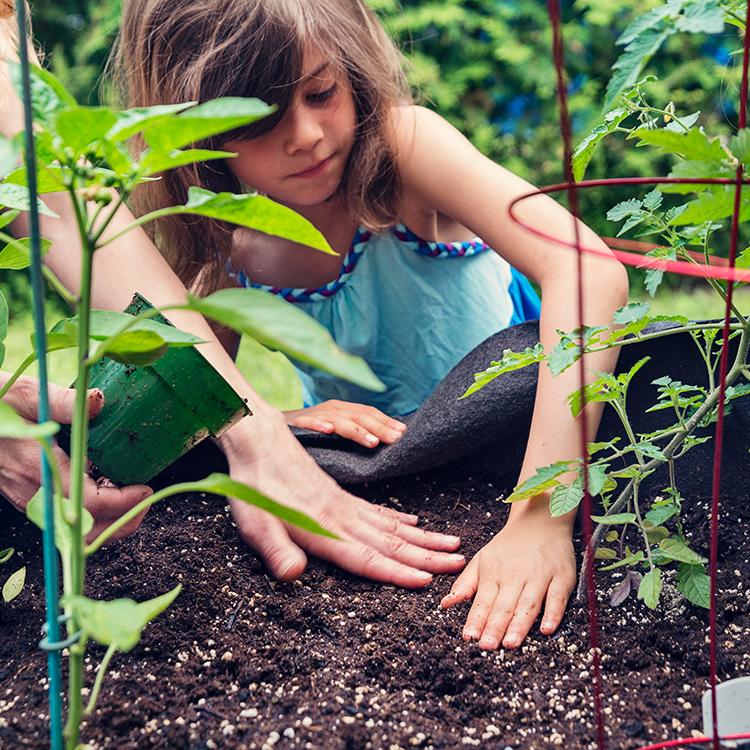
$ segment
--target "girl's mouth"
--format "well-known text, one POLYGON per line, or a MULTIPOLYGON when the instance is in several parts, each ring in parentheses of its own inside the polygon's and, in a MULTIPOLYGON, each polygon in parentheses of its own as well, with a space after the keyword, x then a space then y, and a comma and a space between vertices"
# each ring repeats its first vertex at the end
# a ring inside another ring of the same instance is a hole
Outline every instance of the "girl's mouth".
POLYGON ((314 177, 323 173, 328 167, 332 161, 333 155, 332 155, 303 171, 290 175, 291 177, 302 178, 314 177))

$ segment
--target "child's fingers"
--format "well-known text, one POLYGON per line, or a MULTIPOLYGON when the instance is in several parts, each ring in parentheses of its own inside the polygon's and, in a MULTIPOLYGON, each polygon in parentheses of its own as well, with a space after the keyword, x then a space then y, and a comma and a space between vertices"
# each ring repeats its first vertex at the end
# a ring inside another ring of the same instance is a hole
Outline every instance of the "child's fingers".
POLYGON ((478 588, 463 630, 463 638, 467 641, 479 639, 496 602, 499 591, 498 583, 494 580, 490 581, 485 578, 480 578, 478 588))
POLYGON ((543 634, 549 635, 555 632, 559 625, 564 615, 569 598, 575 585, 575 582, 568 582, 555 577, 550 584, 546 600, 544 613, 540 629, 543 634))
POLYGON ((335 426, 336 433, 342 436, 366 447, 373 448, 377 446, 380 442, 380 438, 352 419, 341 417, 337 417, 331 420, 335 426))
POLYGON ((402 433, 407 429, 407 425, 403 422, 391 417, 374 407, 364 406, 362 408, 368 415, 382 423, 385 427, 402 433))
MULTIPOLYGON (((502 639, 503 646, 507 648, 515 648, 521 645, 530 630, 540 611, 548 585, 548 581, 541 585, 535 581, 528 583, 518 597, 513 607, 515 611, 512 618, 502 639)), ((492 649, 497 646, 488 646, 492 649)), ((492 639, 494 642, 494 633, 492 639)))
POLYGON ((479 572, 478 557, 474 557, 463 571, 454 582, 449 593, 441 599, 441 607, 445 609, 452 607, 461 602, 472 598, 477 591, 479 572))
POLYGON ((335 430, 335 425, 331 422, 320 417, 303 415, 295 417, 288 423, 300 428, 331 435, 335 430))
POLYGON ((350 415, 351 420, 362 427, 369 433, 373 435, 383 442, 389 444, 394 443, 402 437, 404 431, 390 426, 391 420, 387 423, 371 415, 359 412, 350 415))

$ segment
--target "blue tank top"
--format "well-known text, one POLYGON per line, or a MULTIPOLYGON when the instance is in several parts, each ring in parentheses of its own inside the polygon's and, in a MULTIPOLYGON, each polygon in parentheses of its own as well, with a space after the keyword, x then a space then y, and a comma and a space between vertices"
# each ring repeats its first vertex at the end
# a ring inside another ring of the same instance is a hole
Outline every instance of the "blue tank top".
POLYGON ((296 304, 326 328, 340 347, 365 359, 387 388, 383 393, 374 393, 303 364, 295 364, 302 381, 305 406, 332 399, 369 404, 392 416, 406 415, 418 409, 448 372, 471 350, 502 328, 539 317, 540 301, 530 282, 480 239, 449 243, 429 242, 421 239, 400 223, 380 235, 359 229, 335 280, 317 289, 281 288, 253 283, 243 271, 230 270, 230 274, 240 286, 264 289, 296 304))

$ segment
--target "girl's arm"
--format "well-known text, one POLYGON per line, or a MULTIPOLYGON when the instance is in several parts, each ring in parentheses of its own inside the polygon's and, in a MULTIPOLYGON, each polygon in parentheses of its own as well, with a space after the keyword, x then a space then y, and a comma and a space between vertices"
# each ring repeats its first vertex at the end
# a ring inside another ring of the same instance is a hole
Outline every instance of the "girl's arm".
MULTIPOLYGON (((299 576, 306 566, 308 551, 356 574, 409 587, 420 587, 430 583, 433 572, 455 571, 464 566, 460 555, 450 554, 459 544, 460 539, 415 528, 417 518, 377 506, 350 495, 324 474, 293 437, 281 413, 263 402, 248 384, 201 315, 171 310, 168 316, 175 325, 207 341, 200 350, 242 397, 247 398, 255 415, 244 419, 223 434, 218 443, 227 456, 232 477, 291 507, 304 511, 340 538, 335 540, 299 531, 267 513, 237 501, 231 501, 234 520, 243 539, 261 555, 275 577, 289 579, 299 576)), ((93 304, 98 307, 122 311, 137 289, 157 307, 182 302, 187 291, 144 232, 139 227, 96 252, 94 261, 93 304)), ((45 261, 73 293, 78 293, 80 254, 72 209, 65 194, 48 194, 44 200, 61 218, 42 217, 41 233, 53 243, 45 261)), ((0 135, 12 136, 23 128, 22 106, 10 83, 4 59, 17 55, 12 18, 0 18, 0 135)), ((134 219, 128 210, 122 206, 107 232, 112 237, 134 219)), ((14 225, 14 232, 28 234, 27 217, 21 216, 14 225)))
MULTIPOLYGON (((404 107, 395 114, 394 129, 406 199, 424 211, 439 211, 475 232, 511 264, 542 287, 540 338, 547 352, 559 341, 556 329, 570 331, 579 327, 577 253, 536 237, 509 220, 508 207, 515 197, 533 191, 533 186, 481 155, 462 135, 438 115, 419 107, 404 107)), ((549 514, 549 495, 543 494, 529 501, 513 504, 505 529, 477 555, 457 581, 443 605, 447 607, 477 594, 464 631, 464 637, 481 639, 480 644, 489 648, 517 646, 524 639, 546 599, 543 633, 556 630, 575 582, 575 563, 570 539, 575 513, 556 519, 549 514)), ((541 366, 529 438, 519 479, 520 483, 534 474, 536 468, 580 455, 580 419, 573 418, 565 397, 580 386, 577 366, 554 378, 546 366, 541 366)), ((610 325, 614 311, 627 302, 628 284, 625 269, 615 258, 583 255, 584 325, 610 325)), ((550 197, 540 195, 521 203, 516 210, 526 222, 573 243, 573 217, 550 197)), ((617 350, 585 355, 586 374, 615 368, 617 350)), ((609 253, 606 245, 589 229, 579 222, 581 244, 609 253)), ((594 439, 601 414, 601 403, 587 406, 588 441, 594 439)))

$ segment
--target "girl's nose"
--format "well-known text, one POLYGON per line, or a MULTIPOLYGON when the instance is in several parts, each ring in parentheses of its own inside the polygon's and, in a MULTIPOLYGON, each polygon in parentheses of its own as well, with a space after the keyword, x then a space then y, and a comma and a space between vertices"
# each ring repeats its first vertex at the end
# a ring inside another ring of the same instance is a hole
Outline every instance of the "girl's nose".
POLYGON ((313 113, 307 111, 303 108, 300 108, 296 111, 291 113, 288 130, 286 144, 286 150, 291 155, 300 151, 312 151, 324 135, 322 126, 313 113))

